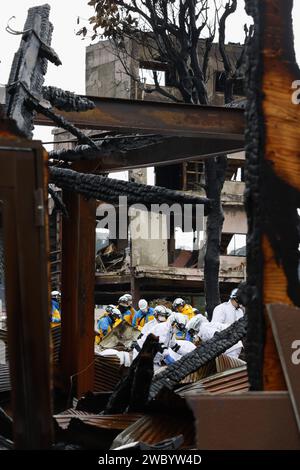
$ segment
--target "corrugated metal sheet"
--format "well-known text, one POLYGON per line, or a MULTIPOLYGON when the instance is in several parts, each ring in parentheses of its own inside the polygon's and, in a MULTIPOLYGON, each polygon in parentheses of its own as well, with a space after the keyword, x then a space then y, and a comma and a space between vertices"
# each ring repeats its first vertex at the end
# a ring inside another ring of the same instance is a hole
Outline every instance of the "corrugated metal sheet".
MULTIPOLYGON (((8 362, 7 337, 7 331, 0 328, 0 340, 6 345, 5 350, 0 350, 0 393, 2 392, 11 391, 10 379, 9 366, 8 362)), ((61 335, 61 324, 51 328, 52 344, 53 356, 53 360, 56 364, 59 360, 60 349, 61 335)))
POLYGON ((62 325, 58 324, 56 325, 51 327, 52 345, 52 354, 54 364, 59 362, 60 354, 61 334, 61 326, 62 325))
POLYGON ((9 369, 9 365, 7 364, 0 364, 0 393, 2 392, 6 392, 11 390, 10 377, 9 369))
POLYGON ((85 412, 79 411, 73 409, 71 410, 67 410, 59 415, 55 415, 54 417, 61 428, 66 429, 69 424, 71 419, 75 417, 79 419, 86 424, 87 424, 103 429, 111 429, 123 431, 133 424, 141 418, 141 414, 126 414, 104 415, 100 415, 90 414, 85 412))
POLYGON ((149 444, 156 444, 166 439, 169 439, 182 434, 184 438, 184 441, 181 448, 190 448, 194 445, 195 437, 194 423, 190 416, 185 417, 184 414, 179 414, 174 409, 174 415, 168 415, 161 413, 150 415, 145 415, 117 436, 113 443, 111 449, 127 444, 135 442, 143 442, 149 444))
POLYGON ((218 356, 215 361, 216 363, 216 370, 218 373, 231 369, 242 367, 246 365, 246 362, 238 358, 234 358, 229 356, 225 354, 221 354, 223 355, 218 356))
POLYGON ((208 392, 212 394, 223 394, 231 392, 241 392, 249 390, 249 386, 248 375, 246 365, 238 368, 233 369, 222 372, 201 380, 193 384, 187 385, 176 390, 179 395, 184 397, 188 395, 192 395, 205 392, 208 392))
POLYGON ((113 391, 116 385, 119 381, 122 376, 128 368, 126 368, 120 365, 120 361, 118 357, 114 355, 108 356, 103 356, 95 355, 95 367, 94 388, 94 392, 104 392, 113 391))
POLYGON ((184 384, 193 383, 194 383, 211 375, 216 373, 216 365, 214 360, 213 360, 201 367, 196 371, 186 376, 180 383, 184 384))

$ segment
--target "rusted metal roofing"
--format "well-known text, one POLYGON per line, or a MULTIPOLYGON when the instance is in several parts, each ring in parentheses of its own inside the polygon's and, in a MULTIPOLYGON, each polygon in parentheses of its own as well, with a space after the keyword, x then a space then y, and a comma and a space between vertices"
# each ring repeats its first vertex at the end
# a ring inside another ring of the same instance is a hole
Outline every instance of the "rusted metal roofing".
POLYGON ((86 424, 99 428, 104 429, 111 429, 123 431, 133 424, 141 418, 141 414, 135 414, 131 413, 127 414, 103 415, 97 415, 71 409, 72 410, 67 410, 60 414, 54 416, 54 417, 61 428, 66 429, 68 426, 72 418, 76 417, 86 424))
POLYGON ((225 354, 222 354, 216 358, 216 372, 222 372, 226 370, 241 367, 246 365, 246 362, 238 358, 234 358, 225 354))
POLYGON ((195 433, 193 420, 190 415, 178 414, 174 408, 174 413, 173 415, 161 413, 156 413, 152 415, 145 415, 117 436, 112 445, 111 449, 127 444, 135 442, 141 442, 149 444, 156 444, 166 439, 172 438, 183 434, 184 440, 180 448, 190 448, 194 445, 195 439, 195 433))
POLYGON ((249 390, 249 386, 248 375, 246 365, 238 368, 228 370, 211 376, 201 380, 193 384, 187 385, 176 390, 176 393, 183 397, 200 393, 208 392, 212 394, 223 394, 231 392, 245 392, 249 390))
POLYGON ((216 373, 216 365, 214 360, 213 360, 201 367, 196 371, 186 376, 180 383, 185 384, 198 382, 200 380, 212 375, 216 373))
POLYGON ((0 364, 0 393, 2 392, 6 392, 11 390, 10 376, 9 369, 9 365, 7 364, 0 364))
POLYGON ((102 392, 113 391, 116 385, 125 372, 126 368, 120 365, 120 361, 118 357, 114 355, 109 356, 105 356, 95 355, 95 365, 94 388, 94 392, 102 392))
POLYGON ((58 324, 56 325, 51 327, 52 345, 52 354, 54 364, 59 362, 60 353, 61 335, 61 326, 62 325, 58 324))

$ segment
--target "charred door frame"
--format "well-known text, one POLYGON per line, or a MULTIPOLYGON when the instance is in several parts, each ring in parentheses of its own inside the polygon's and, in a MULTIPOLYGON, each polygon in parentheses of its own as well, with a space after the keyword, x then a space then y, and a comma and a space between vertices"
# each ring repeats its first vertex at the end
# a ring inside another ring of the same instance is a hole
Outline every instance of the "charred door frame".
POLYGON ((50 387, 50 354, 49 341, 50 335, 48 284, 48 238, 46 192, 47 183, 46 154, 39 143, 12 138, 14 140, 0 141, 0 196, 3 219, 5 274, 5 292, 8 328, 8 346, 12 395, 14 430, 14 446, 19 449, 36 449, 49 448, 52 441, 52 429, 50 387))

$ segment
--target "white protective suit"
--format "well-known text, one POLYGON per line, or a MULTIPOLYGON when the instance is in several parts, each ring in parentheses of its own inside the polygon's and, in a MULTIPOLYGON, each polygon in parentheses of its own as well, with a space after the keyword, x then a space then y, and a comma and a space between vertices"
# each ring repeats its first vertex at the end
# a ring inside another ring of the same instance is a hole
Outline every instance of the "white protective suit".
POLYGON ((223 323, 228 325, 229 326, 230 325, 244 316, 244 312, 242 308, 241 307, 237 308, 235 308, 230 299, 228 302, 225 302, 215 307, 213 313, 211 322, 223 323))
MULTIPOLYGON (((192 329, 197 332, 197 336, 204 342, 212 338, 216 332, 226 330, 230 325, 224 323, 209 321, 201 314, 196 316, 189 321, 187 325, 187 330, 192 329)), ((224 354, 236 358, 238 358, 241 352, 243 346, 241 341, 237 343, 227 350, 226 350, 224 354)))
MULTIPOLYGON (((175 361, 181 358, 185 354, 195 349, 195 345, 188 341, 182 340, 176 340, 174 336, 174 331, 172 325, 174 318, 170 316, 167 321, 163 322, 158 322, 154 320, 145 325, 141 332, 142 336, 137 341, 138 346, 139 350, 141 349, 145 340, 147 336, 151 333, 158 337, 160 342, 164 349, 163 353, 157 353, 154 359, 155 368, 161 367, 161 363, 167 356, 175 361)), ((137 356, 139 352, 136 348, 133 351, 133 359, 137 356)))

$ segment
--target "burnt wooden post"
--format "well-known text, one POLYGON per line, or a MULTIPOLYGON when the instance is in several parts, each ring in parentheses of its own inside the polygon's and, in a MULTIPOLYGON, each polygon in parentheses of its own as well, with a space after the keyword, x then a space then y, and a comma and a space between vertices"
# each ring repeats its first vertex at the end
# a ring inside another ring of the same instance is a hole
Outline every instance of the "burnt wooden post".
POLYGON ((81 396, 85 391, 93 390, 94 378, 94 296, 95 274, 95 235, 96 213, 96 199, 87 200, 82 196, 74 192, 64 191, 64 200, 70 217, 63 219, 62 252, 62 329, 61 352, 61 370, 64 390, 69 391, 75 380, 77 396, 81 396))
MULTIPOLYGON (((4 141, 0 133, 0 197, 4 239, 5 273, 5 291, 8 333, 8 345, 14 431, 14 448, 19 449, 45 449, 50 447, 52 442, 52 417, 50 387, 49 314, 47 257, 48 251, 47 203, 46 182, 47 176, 46 155, 40 145, 11 135, 10 140, 4 141)), ((9 137, 5 132, 5 138, 9 137)))
POLYGON ((300 77, 300 73, 295 57, 293 41, 292 18, 293 0, 246 0, 246 11, 254 17, 255 33, 249 53, 247 125, 246 134, 246 204, 248 215, 247 268, 247 279, 252 291, 252 298, 247 308, 249 318, 248 341, 248 356, 249 372, 252 389, 281 390, 286 388, 269 321, 266 316, 264 305, 270 303, 283 303, 300 306, 300 285, 298 276, 299 256, 299 217, 296 209, 300 207, 300 160, 299 156, 300 138, 299 126, 300 108, 292 102, 292 83, 300 77))

